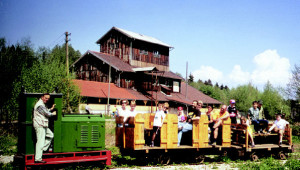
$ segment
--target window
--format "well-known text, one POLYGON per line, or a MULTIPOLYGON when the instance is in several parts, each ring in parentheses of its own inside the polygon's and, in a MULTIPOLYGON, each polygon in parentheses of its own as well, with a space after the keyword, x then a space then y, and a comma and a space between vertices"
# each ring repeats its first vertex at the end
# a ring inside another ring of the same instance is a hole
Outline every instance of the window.
POLYGON ((153 56, 159 58, 160 58, 160 56, 159 51, 155 50, 154 52, 153 50, 153 56))
POLYGON ((140 50, 140 54, 144 55, 148 55, 148 51, 144 48, 141 48, 140 50))

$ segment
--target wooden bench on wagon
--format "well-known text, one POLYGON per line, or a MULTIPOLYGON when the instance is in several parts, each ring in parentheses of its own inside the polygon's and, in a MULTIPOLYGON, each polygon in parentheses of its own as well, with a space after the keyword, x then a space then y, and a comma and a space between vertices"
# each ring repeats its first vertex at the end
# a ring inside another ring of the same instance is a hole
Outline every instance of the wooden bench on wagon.
MULTIPOLYGON (((279 136, 278 133, 269 133, 271 134, 263 133, 255 133, 252 134, 254 139, 255 144, 255 148, 251 148, 249 144, 249 139, 250 141, 248 134, 247 126, 239 124, 235 126, 237 127, 232 129, 233 134, 232 143, 233 145, 242 147, 246 149, 246 151, 250 151, 253 149, 266 149, 269 151, 273 148, 279 148, 278 144, 279 140, 279 136)), ((289 125, 286 125, 286 126, 283 138, 283 146, 281 147, 286 147, 290 148, 292 145, 292 130, 289 125)), ((273 124, 268 124, 268 130, 272 125, 273 124)), ((253 127, 251 124, 252 130, 254 132, 253 127)))
POLYGON ((137 114, 134 118, 132 117, 128 118, 128 121, 124 123, 123 119, 125 118, 121 117, 117 117, 116 120, 116 146, 117 146, 123 149, 139 149, 143 148, 145 144, 144 135, 144 115, 142 114, 137 114))
MULTIPOLYGON (((167 114, 164 120, 163 125, 160 130, 159 136, 155 137, 158 138, 159 145, 156 144, 158 147, 167 149, 168 148, 173 148, 177 147, 177 143, 178 139, 177 137, 178 131, 178 119, 176 114, 167 114)), ((155 113, 147 113, 145 115, 144 113, 145 123, 145 137, 146 143, 150 144, 151 139, 152 135, 153 125, 155 113)))

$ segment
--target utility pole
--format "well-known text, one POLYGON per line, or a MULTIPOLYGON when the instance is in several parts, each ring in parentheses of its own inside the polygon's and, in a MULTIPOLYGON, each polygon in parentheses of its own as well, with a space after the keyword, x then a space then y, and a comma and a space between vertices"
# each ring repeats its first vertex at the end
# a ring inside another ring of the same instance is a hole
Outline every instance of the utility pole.
POLYGON ((65 32, 66 40, 65 38, 66 45, 65 43, 66 49, 66 69, 68 85, 67 90, 67 112, 71 112, 69 101, 69 82, 70 84, 69 79, 69 64, 68 49, 68 43, 70 40, 68 38, 69 35, 71 35, 71 33, 65 32))
POLYGON ((108 84, 108 93, 107 108, 107 115, 109 115, 110 109, 110 102, 109 104, 110 100, 110 89, 111 75, 111 65, 109 65, 109 69, 108 84))
POLYGON ((188 88, 188 62, 186 62, 186 91, 185 98, 187 99, 188 90, 187 86, 188 88))
POLYGON ((68 43, 70 40, 68 38, 69 35, 71 35, 71 33, 65 32, 66 40, 65 38, 66 46, 66 66, 67 76, 69 76, 69 64, 68 49, 68 43))

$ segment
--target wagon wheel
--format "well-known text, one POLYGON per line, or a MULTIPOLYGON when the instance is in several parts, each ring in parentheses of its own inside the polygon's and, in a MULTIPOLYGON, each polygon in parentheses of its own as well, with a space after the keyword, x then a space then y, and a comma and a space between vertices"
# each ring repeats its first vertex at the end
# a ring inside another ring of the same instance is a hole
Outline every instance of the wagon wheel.
POLYGON ((286 154, 285 156, 284 151, 283 153, 282 151, 278 153, 278 157, 282 160, 285 160, 286 158, 286 154))
POLYGON ((254 152, 254 153, 251 154, 250 157, 252 161, 258 161, 259 159, 258 155, 254 152))
POLYGON ((222 156, 224 157, 228 156, 228 152, 225 150, 224 152, 223 150, 222 156))
POLYGON ((196 156, 195 159, 196 162, 202 164, 203 163, 205 159, 205 155, 201 154, 200 154, 196 156))
POLYGON ((157 159, 157 163, 163 165, 168 165, 171 161, 171 159, 170 155, 166 154, 162 154, 158 156, 157 159))
POLYGON ((149 159, 146 155, 138 155, 136 158, 136 164, 141 165, 146 165, 149 159))
POLYGON ((294 145, 292 145, 291 148, 291 152, 294 153, 295 152, 294 145))

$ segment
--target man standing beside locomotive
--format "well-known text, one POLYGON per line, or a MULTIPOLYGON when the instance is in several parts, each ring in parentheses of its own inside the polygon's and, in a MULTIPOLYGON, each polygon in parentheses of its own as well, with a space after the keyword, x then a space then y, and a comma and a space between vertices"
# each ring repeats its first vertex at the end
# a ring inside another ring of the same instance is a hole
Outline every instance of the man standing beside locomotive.
POLYGON ((48 118, 52 116, 56 115, 56 112, 50 112, 54 110, 55 104, 49 109, 47 108, 45 104, 49 101, 50 97, 50 93, 44 93, 36 104, 35 103, 34 110, 33 125, 36 133, 37 143, 36 141, 35 156, 35 163, 45 163, 47 162, 42 160, 43 151, 46 151, 49 147, 54 136, 52 131, 48 128, 48 118))

